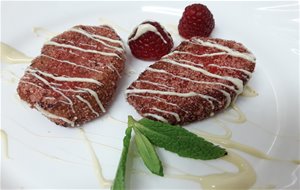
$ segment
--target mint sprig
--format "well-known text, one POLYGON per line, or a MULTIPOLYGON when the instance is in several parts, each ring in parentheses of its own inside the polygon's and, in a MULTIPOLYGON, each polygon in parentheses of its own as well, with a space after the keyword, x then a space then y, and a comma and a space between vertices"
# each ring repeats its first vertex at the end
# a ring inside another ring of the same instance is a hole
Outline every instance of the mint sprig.
POLYGON ((176 126, 165 123, 159 122, 144 118, 137 123, 141 124, 136 126, 150 141, 150 142, 156 146, 164 148, 169 151, 176 153, 180 156, 185 157, 204 160, 215 159, 223 156, 227 154, 226 150, 209 142, 202 138, 177 125, 176 126))
POLYGON ((128 125, 133 127, 135 134, 135 140, 138 152, 147 168, 154 174, 161 176, 163 176, 163 167, 161 162, 158 156, 154 147, 148 139, 141 133, 136 125, 139 124, 130 116, 128 121, 128 125))
POLYGON ((126 167, 127 157, 129 149, 131 137, 132 127, 128 127, 125 132, 125 136, 123 139, 123 148, 121 156, 119 163, 114 181, 111 188, 113 190, 125 190, 125 179, 126 167))
POLYGON ((224 156, 227 154, 225 149, 215 145, 177 125, 175 126, 169 124, 151 120, 145 118, 138 121, 134 120, 132 116, 128 116, 128 128, 126 129, 125 136, 123 140, 123 148, 117 171, 115 179, 111 189, 114 190, 125 190, 125 182, 126 164, 127 158, 131 137, 132 128, 135 133, 135 140, 139 154, 147 168, 153 173, 157 175, 163 176, 163 167, 153 145, 166 149, 179 155, 179 156, 205 160, 214 159, 224 156))

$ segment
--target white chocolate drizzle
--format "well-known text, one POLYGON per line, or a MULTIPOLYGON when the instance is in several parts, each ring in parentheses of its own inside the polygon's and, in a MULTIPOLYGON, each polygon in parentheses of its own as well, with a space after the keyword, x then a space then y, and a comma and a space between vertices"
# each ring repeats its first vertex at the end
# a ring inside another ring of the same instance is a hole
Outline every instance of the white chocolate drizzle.
POLYGON ((72 49, 83 52, 90 53, 98 54, 106 56, 113 56, 121 59, 121 58, 118 54, 110 52, 104 52, 96 50, 86 49, 85 49, 75 46, 68 44, 58 43, 53 41, 49 41, 44 44, 44 45, 48 45, 60 47, 72 49))
POLYGON ((150 113, 144 113, 143 116, 146 117, 152 117, 156 119, 165 123, 168 123, 168 120, 161 116, 156 114, 150 113))
POLYGON ((167 89, 171 89, 171 90, 175 88, 173 87, 171 87, 163 84, 150 81, 144 80, 137 80, 134 82, 146 83, 159 87, 166 88, 167 89))
POLYGON ((210 64, 207 66, 217 67, 223 69, 229 69, 242 72, 249 78, 252 76, 252 73, 246 70, 242 69, 240 69, 232 67, 226 66, 222 66, 215 64, 210 64))
POLYGON ((211 96, 205 95, 199 93, 193 92, 182 93, 170 91, 163 91, 148 89, 127 89, 126 92, 127 94, 132 93, 144 93, 155 94, 171 96, 185 97, 186 98, 191 97, 198 96, 204 99, 208 102, 209 102, 212 108, 213 109, 214 109, 214 105, 212 101, 213 100, 219 103, 221 103, 218 100, 211 96))
POLYGON ((209 41, 204 41, 198 38, 192 38, 192 40, 190 40, 196 44, 201 45, 207 47, 216 48, 222 51, 228 52, 227 53, 227 54, 235 57, 239 57, 249 61, 255 63, 256 58, 255 58, 253 54, 249 53, 243 53, 232 49, 226 46, 224 46, 208 40, 209 41))
POLYGON ((8 136, 6 132, 2 129, 0 129, 1 134, 0 138, 1 137, 2 146, 2 150, 4 154, 3 154, 5 159, 9 159, 8 146, 8 136))
MULTIPOLYGON (((95 64, 100 65, 100 64, 114 72, 116 72, 116 74, 120 77, 121 77, 120 73, 118 71, 114 66, 112 63, 104 63, 93 61, 88 58, 87 59, 84 55, 80 55, 76 53, 75 54, 72 50, 68 50, 60 49, 60 51, 64 51, 77 56, 81 58, 81 59, 85 59, 87 62, 95 64)), ((94 70, 93 68, 92 70, 94 70)))
POLYGON ((91 94, 95 99, 99 107, 102 111, 104 114, 106 111, 103 105, 102 104, 102 103, 99 98, 97 93, 94 91, 88 88, 77 88, 79 89, 87 92, 91 94))
POLYGON ((230 105, 232 101, 231 102, 231 97, 229 93, 224 90, 217 90, 219 91, 223 93, 223 94, 226 98, 226 103, 225 108, 229 107, 229 105, 230 105))
MULTIPOLYGON (((121 40, 115 39, 114 39, 100 35, 94 35, 93 37, 100 39, 105 40, 109 42, 116 43, 122 46, 123 50, 124 48, 125 50, 123 42, 121 40)), ((109 28, 102 26, 93 26, 89 27, 89 28, 95 31, 94 27, 95 28, 99 28, 104 29, 111 31, 111 30, 115 32, 115 30, 113 28, 109 27, 109 28)))
POLYGON ((53 97, 44 97, 45 100, 55 100, 57 98, 53 97))
MULTIPOLYGON (((70 31, 74 32, 79 33, 91 39, 100 43, 106 47, 110 48, 111 49, 116 50, 120 52, 124 52, 124 49, 119 47, 110 45, 103 41, 104 40, 112 42, 112 40, 111 38, 109 38, 102 36, 94 34, 92 34, 82 29, 78 28, 72 28, 68 31, 70 31)), ((117 42, 113 40, 114 42, 112 43, 116 43, 117 42)), ((120 44, 119 40, 118 43, 119 44, 120 44)))
MULTIPOLYGON (((129 39, 129 41, 132 41, 137 39, 144 34, 148 32, 153 32, 161 38, 163 42, 167 44, 167 42, 160 33, 155 26, 152 25, 148 23, 144 23, 146 24, 142 24, 138 26, 135 34, 132 38, 129 39)), ((129 35, 131 36, 134 34, 129 35)))
POLYGON ((99 116, 99 113, 98 113, 94 110, 89 102, 90 101, 88 101, 80 96, 81 95, 76 95, 77 98, 81 101, 85 103, 93 113, 97 116, 99 116))
POLYGON ((63 121, 69 124, 73 127, 75 126, 74 121, 72 121, 66 118, 59 116, 56 115, 47 111, 41 107, 37 104, 34 105, 36 109, 44 115, 49 118, 62 120, 63 121))
POLYGON ((71 62, 67 60, 63 60, 57 59, 48 55, 42 54, 41 55, 41 56, 46 57, 53 60, 57 61, 57 62, 69 64, 73 66, 78 67, 89 70, 90 71, 96 72, 98 73, 102 73, 102 72, 92 68, 85 66, 77 64, 78 63, 71 62))
POLYGON ((29 84, 34 86, 38 88, 42 88, 42 87, 32 82, 27 81, 23 80, 25 78, 22 79, 18 82, 22 83, 29 84))
POLYGON ((176 59, 177 61, 190 64, 191 65, 203 67, 203 64, 201 63, 196 63, 188 60, 180 59, 176 59))
POLYGON ((195 67, 191 65, 183 64, 170 59, 165 58, 159 61, 164 62, 182 67, 190 69, 197 72, 200 72, 205 75, 211 77, 219 79, 226 80, 231 82, 238 88, 237 95, 239 95, 243 90, 243 83, 240 79, 227 76, 222 76, 215 74, 209 72, 201 68, 195 67))
POLYGON ((258 96, 258 92, 256 92, 256 90, 251 87, 247 84, 248 85, 245 85, 243 92, 242 91, 241 96, 248 97, 253 97, 258 96))
POLYGON ((181 121, 180 118, 179 114, 178 114, 174 112, 162 110, 158 108, 154 107, 150 109, 163 113, 169 114, 175 117, 176 121, 179 122, 181 121))
MULTIPOLYGON (((211 85, 219 85, 230 89, 236 92, 238 92, 233 88, 235 87, 231 86, 222 83, 216 82, 199 81, 190 79, 190 78, 183 77, 176 75, 173 74, 161 69, 154 69, 150 67, 146 69, 153 72, 165 73, 164 74, 170 75, 174 78, 178 78, 182 80, 184 80, 195 83, 211 85)), ((231 97, 229 93, 227 91, 218 89, 214 87, 213 88, 218 91, 219 91, 225 96, 227 101, 226 102, 225 108, 227 108, 230 104, 232 101, 231 102, 231 97)))
POLYGON ((221 159, 231 163, 238 168, 238 172, 226 172, 215 174, 208 175, 204 176, 200 176, 188 174, 187 175, 169 174, 166 176, 168 177, 180 179, 191 180, 197 182, 201 185, 203 189, 212 189, 216 190, 233 189, 245 190, 248 189, 253 186, 253 185, 256 181, 256 174, 253 168, 250 163, 241 157, 237 154, 229 150, 228 155, 227 155, 222 158, 221 159))
POLYGON ((172 76, 174 78, 179 78, 179 79, 195 83, 211 85, 219 85, 227 88, 236 92, 237 94, 237 90, 232 86, 227 85, 219 82, 215 82, 201 81, 191 79, 186 77, 182 77, 178 75, 173 74, 165 70, 161 69, 157 69, 149 67, 149 68, 146 69, 152 72, 156 72, 161 73, 172 76))
POLYGON ((187 52, 175 50, 171 52, 163 57, 163 58, 172 56, 172 55, 176 54, 180 54, 191 55, 197 57, 211 57, 220 55, 224 55, 228 54, 225 52, 221 52, 206 54, 196 54, 189 52, 187 52))
POLYGON ((183 109, 179 106, 176 104, 169 102, 166 100, 162 98, 155 96, 151 97, 153 96, 142 95, 134 94, 128 94, 127 98, 128 97, 132 97, 130 96, 137 97, 138 97, 146 99, 150 99, 154 100, 158 102, 163 102, 165 104, 170 105, 179 109, 180 110, 186 112, 184 113, 188 113, 187 111, 183 109))
POLYGON ((53 79, 57 81, 72 82, 79 82, 92 83, 98 85, 98 86, 102 86, 102 83, 94 79, 88 78, 73 77, 61 76, 55 76, 52 74, 45 72, 41 71, 41 70, 30 67, 26 70, 30 73, 38 73, 42 75, 53 79))
POLYGON ((1 62, 7 63, 10 64, 15 64, 30 63, 33 58, 28 56, 16 49, 11 46, 8 45, 8 44, 1 42, 1 62))
POLYGON ((111 181, 104 178, 102 171, 102 168, 98 158, 90 141, 86 135, 84 129, 80 128, 79 128, 81 136, 82 136, 88 148, 92 161, 94 170, 98 181, 101 187, 107 188, 111 186, 111 181))
POLYGON ((75 111, 73 107, 73 103, 70 98, 69 98, 63 93, 55 87, 44 78, 39 75, 38 75, 35 73, 30 73, 29 71, 29 75, 30 74, 34 77, 38 79, 48 86, 54 91, 58 93, 68 101, 69 102, 64 102, 69 105, 70 105, 70 106, 72 110, 74 114, 75 112, 75 111))

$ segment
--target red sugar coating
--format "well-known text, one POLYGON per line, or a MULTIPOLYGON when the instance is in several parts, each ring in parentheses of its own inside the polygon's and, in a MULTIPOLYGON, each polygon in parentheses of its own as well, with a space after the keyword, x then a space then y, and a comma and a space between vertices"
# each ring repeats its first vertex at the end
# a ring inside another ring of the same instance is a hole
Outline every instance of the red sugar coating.
POLYGON ((173 51, 149 67, 131 84, 127 90, 127 101, 137 110, 140 115, 152 119, 159 120, 173 124, 184 124, 204 119, 217 113, 223 110, 233 101, 242 90, 243 86, 248 82, 255 67, 255 57, 241 44, 233 41, 209 38, 194 37, 191 40, 183 42, 173 51))
POLYGON ((67 31, 52 38, 50 42, 46 42, 42 49, 41 54, 33 60, 31 65, 27 69, 24 75, 21 79, 17 89, 20 98, 30 104, 30 106, 39 110, 51 120, 57 124, 67 127, 72 127, 77 126, 94 119, 102 115, 111 101, 117 86, 117 83, 124 68, 125 56, 125 52, 120 38, 113 29, 107 26, 84 26, 80 25, 74 27, 67 31))

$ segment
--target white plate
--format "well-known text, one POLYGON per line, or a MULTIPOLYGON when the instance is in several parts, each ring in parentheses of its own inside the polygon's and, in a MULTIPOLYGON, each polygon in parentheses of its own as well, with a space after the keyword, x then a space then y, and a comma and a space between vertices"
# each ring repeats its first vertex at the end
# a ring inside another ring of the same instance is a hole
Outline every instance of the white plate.
MULTIPOLYGON (((196 122, 185 127, 190 130, 201 130, 215 134, 224 134, 224 130, 215 122, 217 118, 232 131, 232 140, 255 148, 271 156, 284 160, 294 160, 299 159, 299 33, 299 3, 291 2, 205 2, 215 16, 216 24, 212 37, 231 39, 241 42, 249 48, 257 57, 257 67, 249 85, 260 94, 254 98, 240 97, 236 103, 248 119, 242 123, 230 122, 224 117, 234 117, 233 113, 222 113, 213 118, 200 122, 196 122)), ((2 127, 8 135, 9 155, 10 159, 5 159, 2 154, 2 169, 1 184, 3 188, 101 188, 98 183, 91 159, 91 155, 79 129, 70 129, 58 127, 36 111, 29 108, 19 101, 16 91, 18 79, 24 72, 27 64, 10 65, 1 63, 2 90, 1 121, 2 127)), ((32 56, 38 55, 46 36, 44 31, 38 38, 32 31, 33 27, 43 27, 55 33, 59 33, 77 24, 99 25, 104 23, 112 25, 117 31, 125 42, 131 30, 138 24, 147 19, 159 21, 171 32, 177 46, 180 40, 175 30, 182 11, 189 3, 181 2, 2 2, 1 41, 6 43, 32 56)), ((115 99, 107 115, 83 126, 90 140, 102 167, 103 174, 106 179, 113 179, 119 159, 125 125, 110 118, 109 115, 126 122, 127 115, 131 114, 136 118, 141 118, 130 105, 124 99, 124 89, 151 63, 140 61, 132 57, 130 52, 127 48, 128 60, 126 64, 126 72, 120 85, 115 99)), ((204 175, 220 172, 211 165, 231 171, 237 170, 234 166, 222 160, 202 161, 184 158, 180 158, 174 154, 159 149, 159 153, 165 166, 165 172, 168 176, 163 178, 152 175, 146 170, 139 158, 134 157, 129 167, 129 174, 128 185, 130 189, 183 189, 200 188, 200 184, 189 180, 174 179, 169 176, 180 173, 174 167, 189 174, 198 175, 204 175)), ((258 179, 252 188, 299 188, 299 166, 286 161, 270 161, 258 158, 237 150, 231 149, 250 163, 255 170, 258 179)))

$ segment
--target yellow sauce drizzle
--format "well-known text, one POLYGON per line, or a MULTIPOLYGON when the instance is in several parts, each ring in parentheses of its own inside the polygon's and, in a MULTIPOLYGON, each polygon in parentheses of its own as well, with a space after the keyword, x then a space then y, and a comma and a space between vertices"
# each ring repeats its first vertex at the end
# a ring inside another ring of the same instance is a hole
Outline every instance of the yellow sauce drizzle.
POLYGON ((291 162, 297 165, 300 165, 300 160, 291 160, 291 162))
POLYGON ((1 42, 1 62, 11 64, 29 63, 30 63, 33 58, 28 56, 14 48, 5 43, 1 42))
POLYGON ((198 130, 194 133, 204 138, 209 141, 214 143, 219 144, 227 148, 233 148, 242 151, 259 158, 266 159, 271 160, 269 159, 273 159, 264 153, 252 147, 236 142, 225 136, 215 135, 202 131, 198 130))
POLYGON ((225 131, 225 134, 221 136, 222 138, 229 139, 232 137, 232 132, 225 124, 225 123, 215 118, 214 119, 213 121, 220 127, 225 131))
POLYGON ((236 123, 245 123, 247 121, 247 117, 245 115, 236 104, 232 103, 231 105, 231 109, 226 110, 221 114, 218 115, 218 118, 229 122, 236 123))
POLYGON ((214 143, 219 144, 227 148, 231 148, 236 149, 256 157, 259 158, 268 160, 279 161, 284 161, 291 162, 291 163, 299 165, 300 164, 300 160, 284 160, 272 157, 259 150, 256 149, 250 146, 239 143, 232 140, 231 139, 231 133, 230 129, 227 128, 226 130, 226 134, 224 135, 216 135, 212 134, 196 129, 194 129, 194 133, 204 138, 209 141, 214 143))
POLYGON ((9 159, 8 148, 8 137, 6 132, 2 129, 0 129, 1 133, 1 138, 3 153, 5 154, 3 154, 5 159, 9 159))
POLYGON ((56 35, 58 34, 51 32, 46 29, 42 27, 33 27, 33 33, 38 37, 44 37, 47 41, 49 40, 56 35))
POLYGON ((233 164, 234 165, 238 168, 238 172, 226 172, 217 174, 213 174, 204 176, 191 175, 189 174, 185 175, 181 175, 167 174, 166 176, 168 177, 180 179, 191 180, 201 184, 203 189, 213 189, 217 190, 232 189, 237 189, 241 190, 244 189, 248 189, 255 183, 256 179, 256 175, 254 170, 250 164, 244 159, 237 154, 234 154, 236 153, 230 151, 226 157, 225 155, 222 159, 233 164))
POLYGON ((84 129, 80 128, 80 133, 85 141, 91 156, 93 164, 93 167, 95 171, 97 178, 101 187, 107 188, 111 186, 112 182, 112 181, 105 179, 102 172, 102 168, 95 152, 91 144, 91 143, 85 133, 84 129))
POLYGON ((239 95, 241 96, 248 97, 254 97, 258 96, 258 94, 253 88, 248 85, 245 85, 243 92, 239 95))

